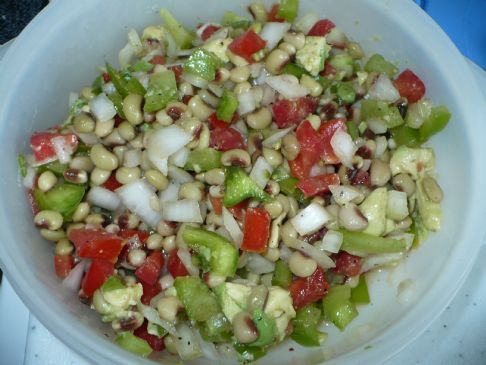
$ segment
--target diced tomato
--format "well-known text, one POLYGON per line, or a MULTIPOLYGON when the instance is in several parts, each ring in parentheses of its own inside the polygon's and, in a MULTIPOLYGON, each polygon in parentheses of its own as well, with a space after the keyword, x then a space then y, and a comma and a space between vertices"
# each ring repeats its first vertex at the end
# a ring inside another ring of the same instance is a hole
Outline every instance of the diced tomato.
POLYGON ((159 277, 160 272, 164 264, 164 257, 161 251, 153 251, 145 260, 143 264, 134 272, 137 278, 149 285, 153 286, 157 281, 159 277))
POLYGON ((143 289, 143 294, 141 298, 141 302, 146 305, 149 305, 152 298, 159 294, 162 290, 162 289, 158 280, 155 284, 155 285, 151 286, 142 281, 141 282, 143 289))
POLYGON ((114 270, 114 264, 110 262, 102 260, 92 260, 91 264, 82 281, 82 288, 84 293, 87 297, 91 297, 96 290, 113 274, 114 270))
POLYGON ((320 73, 320 75, 325 77, 334 75, 338 72, 337 71, 327 60, 324 65, 324 71, 323 69, 320 73))
POLYGON ((177 249, 173 249, 169 254, 168 263, 167 268, 170 274, 175 278, 181 276, 187 276, 190 274, 189 273, 177 254, 178 250, 177 249))
POLYGON ((230 125, 230 123, 228 123, 222 120, 219 120, 217 117, 216 112, 215 112, 211 114, 208 119, 209 128, 212 129, 224 129, 229 127, 230 125))
POLYGON ((330 142, 332 137, 337 130, 341 128, 345 131, 347 131, 346 122, 342 117, 337 119, 333 119, 322 123, 319 129, 319 133, 322 137, 321 152, 321 157, 326 164, 336 164, 340 162, 339 158, 335 154, 330 142))
POLYGON ((335 173, 330 174, 325 174, 307 178, 303 179, 298 182, 297 187, 304 193, 305 197, 309 197, 314 196, 318 194, 329 192, 329 185, 339 185, 340 183, 339 175, 335 173))
POLYGON ((129 239, 135 236, 137 236, 141 243, 144 244, 149 236, 150 236, 150 233, 146 231, 133 230, 129 229, 123 229, 119 231, 119 236, 125 239, 129 239))
POLYGON ((160 65, 164 65, 166 62, 165 57, 164 57, 160 55, 155 55, 150 59, 149 63, 151 63, 155 65, 159 64, 160 65))
POLYGON ((238 220, 242 221, 244 220, 249 203, 249 199, 247 199, 231 207, 227 208, 232 215, 238 220))
POLYGON ((228 47, 230 51, 239 56, 243 58, 250 63, 254 62, 252 55, 256 52, 264 48, 267 42, 264 40, 256 33, 251 29, 250 29, 238 37, 234 39, 232 43, 228 47))
POLYGON ((314 97, 303 97, 298 99, 285 99, 275 102, 272 107, 275 121, 279 128, 285 128, 299 123, 310 114, 314 113, 317 108, 319 99, 314 97))
POLYGON ((165 348, 164 339, 148 333, 147 326, 148 322, 144 320, 144 323, 138 328, 134 330, 133 334, 138 337, 146 341, 154 351, 163 351, 165 348))
POLYGON ((362 170, 358 170, 354 176, 352 177, 351 182, 352 185, 358 185, 371 186, 371 181, 370 174, 366 171, 362 170))
POLYGON ((281 19, 277 18, 277 14, 279 10, 279 5, 278 3, 274 3, 268 13, 267 18, 268 22, 284 22, 284 19, 281 19))
POLYGON ((293 281, 289 286, 289 290, 293 300, 293 307, 297 310, 321 299, 327 294, 329 286, 324 276, 322 269, 318 267, 314 273, 310 276, 305 278, 299 278, 293 281))
POLYGON ((241 249, 245 251, 257 253, 262 253, 266 251, 270 232, 270 228, 271 218, 268 212, 263 208, 249 208, 246 212, 244 227, 243 238, 241 249))
POLYGON ((308 34, 308 36, 325 36, 331 29, 335 27, 334 23, 328 19, 321 19, 312 27, 308 34))
POLYGON ((201 35, 201 39, 204 41, 205 41, 212 36, 212 34, 221 28, 221 27, 214 25, 209 25, 207 26, 206 26, 201 35))
POLYGON ((341 251, 336 255, 335 260, 335 268, 331 269, 334 273, 341 274, 347 276, 354 276, 359 274, 361 270, 362 266, 362 260, 360 257, 352 255, 344 251, 341 251))
POLYGON ((103 81, 106 83, 110 81, 111 80, 110 75, 106 72, 105 71, 102 75, 103 81))
POLYGON ((405 69, 393 82, 394 86, 396 87, 402 97, 406 97, 409 103, 417 102, 419 100, 425 95, 426 88, 423 82, 415 73, 408 69, 405 69))
POLYGON ((116 177, 114 173, 112 173, 108 179, 108 180, 104 182, 101 186, 111 191, 114 191, 123 185, 116 179, 116 177))
POLYGON ((70 272, 71 270, 74 266, 74 259, 72 255, 55 255, 54 258, 54 263, 56 275, 61 278, 65 278, 70 272))
POLYGON ((94 229, 83 229, 75 229, 71 230, 68 237, 73 243, 76 248, 77 253, 79 257, 104 260, 114 263, 116 262, 125 243, 123 239, 120 237, 102 230, 94 229))
POLYGON ((63 148, 67 153, 71 154, 75 152, 77 148, 78 144, 78 140, 76 135, 72 133, 66 134, 43 132, 35 132, 30 139, 30 145, 32 149, 34 157, 37 163, 42 164, 54 161, 58 159, 52 140, 57 137, 62 143, 63 148))
POLYGON ((236 130, 232 128, 228 128, 224 129, 213 129, 210 133, 210 146, 220 151, 227 151, 233 149, 246 149, 246 144, 241 133, 236 130))
POLYGON ((222 208, 223 204, 222 202, 222 198, 214 197, 210 195, 209 194, 209 198, 215 214, 220 215, 222 214, 222 208))
POLYGON ((178 83, 181 79, 181 78, 183 71, 183 69, 181 65, 177 65, 169 67, 169 70, 173 71, 175 75, 176 80, 178 83))

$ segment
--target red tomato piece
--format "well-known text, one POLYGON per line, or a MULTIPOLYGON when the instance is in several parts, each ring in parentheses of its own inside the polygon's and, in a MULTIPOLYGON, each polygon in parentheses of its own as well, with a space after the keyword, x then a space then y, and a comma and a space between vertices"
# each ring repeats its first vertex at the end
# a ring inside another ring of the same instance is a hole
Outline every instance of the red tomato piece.
POLYGON ((215 112, 209 116, 208 121, 209 127, 211 130, 214 129, 224 129, 229 127, 230 123, 220 120, 217 117, 216 112, 215 112))
POLYGON ((114 191, 123 185, 116 179, 116 177, 114 173, 112 173, 108 179, 108 180, 104 182, 101 186, 111 191, 114 191))
POLYGON ((214 211, 217 215, 221 215, 222 213, 222 206, 223 208, 222 198, 212 197, 214 196, 209 195, 209 198, 214 211))
POLYGON ((277 18, 277 14, 279 10, 279 5, 278 3, 274 3, 268 13, 267 18, 268 22, 284 22, 284 19, 277 18))
POLYGON ((328 76, 336 75, 337 71, 330 63, 326 61, 324 65, 324 71, 323 69, 320 73, 320 75, 325 77, 328 76))
POLYGON ((242 221, 244 220, 249 203, 249 199, 247 199, 231 207, 227 208, 230 213, 235 217, 235 219, 242 221))
POLYGON ((55 255, 54 258, 54 263, 56 275, 61 278, 65 278, 70 272, 71 270, 74 266, 74 259, 72 255, 55 255))
POLYGON ((106 72, 105 71, 102 75, 103 81, 106 83, 110 81, 111 80, 110 75, 106 72))
POLYGON ((256 33, 251 29, 234 39, 232 43, 228 47, 233 53, 243 58, 250 63, 254 62, 252 55, 256 52, 264 48, 267 42, 264 40, 256 33))
POLYGON ((204 41, 205 41, 211 37, 213 33, 220 29, 221 27, 214 25, 209 25, 205 27, 201 35, 201 39, 204 41))
POLYGON ((166 62, 165 57, 164 57, 160 55, 155 55, 150 59, 149 63, 151 63, 155 65, 159 64, 160 65, 164 65, 166 62))
POLYGON ((331 270, 335 273, 340 274, 347 276, 354 276, 359 274, 361 270, 362 266, 362 260, 360 257, 352 255, 344 251, 340 251, 336 256, 335 261, 336 266, 331 270))
POLYGON ((285 99, 275 102, 272 106, 275 121, 279 128, 285 128, 299 123, 310 114, 314 113, 318 105, 318 98, 308 96, 297 99, 285 99))
POLYGON ((138 328, 134 330, 133 334, 138 337, 146 341, 154 351, 163 351, 165 348, 164 339, 148 333, 147 326, 148 322, 144 320, 144 323, 138 328))
POLYGON ((114 264, 110 262, 103 260, 93 260, 90 265, 90 266, 83 279, 81 285, 84 293, 87 297, 91 297, 96 290, 103 285, 104 282, 113 274, 114 270, 114 264))
POLYGON ((304 193, 305 197, 309 197, 314 196, 318 194, 329 192, 329 185, 339 185, 340 183, 339 175, 335 173, 330 174, 325 174, 307 178, 303 179, 298 182, 297 187, 304 193))
POLYGON ((263 208, 249 208, 246 213, 244 226, 243 241, 241 247, 242 250, 256 253, 262 253, 266 251, 270 232, 270 228, 271 218, 268 212, 263 208))
POLYGON ((360 185, 371 186, 371 182, 370 175, 367 171, 361 170, 360 170, 352 177, 351 182, 352 185, 360 185))
POLYGON ((102 230, 94 229, 77 229, 71 230, 68 237, 73 243, 76 248, 77 253, 79 257, 104 260, 115 263, 125 243, 125 241, 120 237, 102 230))
POLYGON ((66 134, 43 132, 35 132, 30 139, 30 145, 32 149, 34 157, 37 163, 42 164, 54 161, 58 159, 52 140, 55 138, 62 142, 63 148, 66 152, 71 154, 76 151, 78 144, 78 140, 76 135, 72 133, 66 134))
POLYGON ((425 95, 426 88, 422 80, 413 72, 409 69, 405 69, 393 82, 394 86, 396 87, 402 97, 406 97, 409 103, 417 102, 419 100, 425 95))
POLYGON ((308 36, 325 36, 331 29, 335 27, 334 23, 328 19, 321 19, 312 27, 308 34, 308 36))
POLYGON ((327 121, 322 124, 319 129, 319 133, 322 137, 322 142, 320 148, 321 153, 321 157, 325 163, 330 164, 336 164, 340 162, 339 158, 335 154, 330 142, 332 137, 337 130, 341 128, 345 131, 347 131, 346 122, 344 118, 338 118, 327 121))
POLYGON ((159 277, 160 272, 164 264, 164 257, 161 251, 153 251, 145 260, 143 264, 135 270, 135 274, 139 280, 140 280, 151 286, 155 285, 159 277))
POLYGON ((150 305, 150 302, 152 298, 159 294, 162 290, 159 281, 156 282, 155 285, 151 286, 142 281, 141 283, 143 288, 143 293, 141 298, 141 302, 146 305, 150 305))
POLYGON ((293 281, 289 286, 289 290, 293 300, 293 307, 297 310, 317 301, 323 298, 328 293, 329 285, 324 276, 322 269, 318 267, 314 273, 310 276, 305 278, 299 278, 293 281))
POLYGON ((129 239, 135 236, 137 236, 141 243, 144 244, 149 236, 150 236, 150 233, 146 231, 133 230, 129 229, 123 229, 119 231, 119 236, 125 239, 129 239))
POLYGON ((210 146, 220 151, 227 151, 233 149, 246 149, 246 144, 240 132, 232 128, 227 128, 225 129, 213 129, 210 133, 210 146))
POLYGON ((177 254, 178 250, 177 249, 173 249, 169 254, 168 263, 167 268, 170 274, 175 278, 181 276, 187 276, 190 274, 189 273, 177 254))

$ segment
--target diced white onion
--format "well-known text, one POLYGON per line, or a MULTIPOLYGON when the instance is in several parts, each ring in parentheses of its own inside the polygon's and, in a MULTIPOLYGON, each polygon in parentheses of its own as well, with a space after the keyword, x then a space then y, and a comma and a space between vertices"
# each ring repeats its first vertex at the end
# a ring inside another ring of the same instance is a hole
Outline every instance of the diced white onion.
POLYGON ((318 248, 334 253, 338 253, 342 244, 343 240, 343 235, 341 232, 332 230, 328 230, 324 236, 322 240, 322 245, 318 248))
POLYGON ((273 272, 275 269, 275 263, 266 259, 262 256, 258 254, 257 254, 252 253, 248 255, 248 260, 246 266, 247 269, 253 273, 260 275, 260 274, 264 274, 273 272))
POLYGON ((269 180, 273 170, 273 168, 262 155, 256 160, 249 176, 252 180, 256 182, 262 189, 266 186, 269 180))
POLYGON ((409 215, 408 206, 407 194, 405 192, 394 190, 388 190, 388 195, 386 213, 387 217, 391 219, 396 221, 400 221, 404 219, 409 215))
POLYGON ((383 134, 387 132, 388 128, 388 127, 385 121, 381 119, 377 118, 368 118, 366 122, 368 127, 373 133, 378 134, 383 134))
POLYGON ((131 168, 136 167, 140 165, 142 160, 142 154, 141 150, 128 150, 124 152, 123 156, 124 166, 127 167, 131 168))
POLYGON ((229 28, 225 27, 221 28, 216 31, 206 40, 207 42, 220 39, 225 39, 228 37, 229 33, 229 28))
POLYGON ((159 195, 159 201, 161 205, 165 202, 170 201, 174 201, 178 199, 178 194, 180 186, 180 184, 177 184, 173 182, 171 182, 166 189, 160 192, 159 195))
POLYGON ((135 29, 131 29, 128 33, 127 35, 128 41, 136 50, 137 52, 142 50, 143 46, 140 38, 136 30, 135 29))
POLYGON ((104 83, 102 86, 102 90, 106 95, 110 95, 116 92, 118 92, 117 91, 113 83, 113 82, 109 81, 111 82, 104 83))
POLYGON ((226 229, 230 235, 232 240, 238 249, 241 245, 243 238, 243 234, 240 228, 233 215, 224 207, 223 206, 222 211, 223 224, 226 229))
POLYGON ((242 93, 237 96, 239 104, 238 109, 238 114, 243 115, 253 111, 256 107, 256 103, 252 93, 251 90, 242 93))
POLYGON ((205 341, 200 334, 199 331, 194 331, 195 337, 198 339, 201 350, 204 357, 204 358, 218 362, 220 361, 220 355, 217 350, 215 346, 212 342, 205 341))
POLYGON ((303 253, 317 262, 318 266, 324 269, 327 269, 335 267, 335 264, 332 259, 319 249, 308 243, 298 239, 290 238, 287 243, 290 247, 303 253))
POLYGON ((232 240, 232 238, 230 234, 226 228, 224 227, 219 227, 219 228, 215 230, 215 232, 224 237, 230 241, 232 240))
POLYGON ((313 165, 309 173, 309 177, 313 177, 321 175, 329 173, 326 171, 328 171, 326 166, 323 166, 319 164, 314 164, 316 165, 313 165))
POLYGON ((277 130, 270 136, 263 141, 262 144, 264 147, 268 147, 270 148, 288 134, 293 128, 294 127, 290 127, 290 128, 281 129, 277 130))
POLYGON ((242 120, 240 119, 229 128, 233 128, 237 130, 246 138, 248 137, 248 129, 246 123, 242 120))
POLYGON ((102 187, 98 186, 93 186, 89 191, 86 198, 88 203, 109 210, 113 211, 118 209, 120 205, 121 201, 118 195, 114 192, 102 187))
POLYGON ((208 85, 208 81, 200 77, 190 73, 183 73, 182 78, 185 81, 192 85, 202 89, 206 89, 208 85))
POLYGON ((175 279, 174 278, 170 273, 168 273, 159 279, 159 282, 162 290, 165 290, 169 288, 170 287, 172 287, 175 279))
POLYGON ((195 331, 188 326, 184 323, 180 323, 177 327, 177 334, 173 337, 174 341, 174 345, 181 360, 189 360, 193 359, 202 355, 202 351, 198 340, 195 335, 195 331))
POLYGON ((253 78, 258 78, 264 70, 264 64, 262 63, 253 63, 248 66, 250 69, 250 76, 253 78))
POLYGON ((279 249, 280 255, 280 259, 287 261, 292 254, 292 252, 286 245, 282 244, 279 249))
POLYGON ((266 79, 265 82, 279 93, 285 98, 290 99, 303 97, 309 94, 309 90, 305 87, 299 84, 299 80, 293 75, 287 74, 276 76, 271 76, 266 79))
POLYGON ((147 73, 143 72, 136 72, 138 73, 133 73, 132 76, 136 78, 142 85, 146 90, 147 88, 149 83, 150 77, 147 73))
POLYGON ((395 102, 400 99, 400 95, 398 91, 393 84, 387 75, 382 72, 377 78, 368 91, 368 95, 370 99, 382 100, 390 103, 395 102))
POLYGON ((336 27, 333 27, 325 37, 326 38, 326 42, 331 45, 336 47, 341 48, 345 47, 347 42, 348 42, 348 39, 345 34, 340 28, 336 27))
POLYGON ((69 163, 71 160, 71 154, 74 152, 72 146, 67 142, 65 137, 63 136, 59 136, 51 139, 51 144, 57 156, 60 163, 63 164, 69 163))
POLYGON ((178 167, 184 167, 188 159, 189 155, 190 152, 188 148, 184 147, 183 147, 176 152, 170 156, 169 160, 168 160, 170 164, 172 164, 178 167))
POLYGON ((324 225, 334 218, 324 207, 314 201, 305 208, 297 213, 290 221, 294 227, 300 235, 304 235, 315 232, 324 226, 324 225))
POLYGON ((260 37, 267 42, 266 47, 271 51, 279 42, 290 28, 290 24, 285 22, 267 22, 259 34, 260 37))
POLYGON ((299 18, 295 24, 295 28, 299 31, 300 31, 306 35, 307 35, 312 28, 317 22, 320 18, 317 14, 313 12, 310 12, 303 15, 300 19, 299 18))
POLYGON ((380 157, 386 150, 388 145, 387 140, 385 136, 379 136, 375 139, 376 147, 374 153, 374 157, 380 157))
POLYGON ((116 115, 116 110, 112 101, 104 93, 103 92, 89 101, 89 105, 91 113, 95 116, 97 120, 102 121, 100 122, 106 121, 112 118, 116 115))
POLYGON ((329 188, 333 196, 334 201, 338 204, 342 206, 347 204, 362 195, 362 192, 355 187, 347 185, 330 185, 329 188))
POLYGON ((138 307, 143 316, 149 321, 158 325, 164 328, 169 333, 175 335, 176 333, 176 329, 173 323, 170 322, 162 319, 160 317, 157 310, 149 306, 144 305, 140 303, 139 302, 138 307))
POLYGON ((184 200, 171 201, 167 201, 161 204, 162 210, 162 217, 164 220, 176 222, 197 223, 203 223, 198 201, 193 199, 182 199, 184 200))
POLYGON ((136 49, 132 44, 128 43, 119 51, 118 58, 119 64, 121 68, 125 68, 130 65, 133 61, 136 55, 136 49))
POLYGON ((96 135, 95 133, 76 133, 80 140, 87 145, 94 145, 98 143, 99 143, 99 139, 96 135))
POLYGON ((34 186, 35 181, 36 173, 35 169, 31 167, 27 167, 27 169, 25 177, 23 179, 23 185, 28 189, 32 189, 34 186))
POLYGON ((168 176, 174 183, 181 184, 192 182, 194 181, 194 179, 192 175, 186 171, 178 167, 174 166, 169 166, 168 171, 168 176))
POLYGON ((270 75, 266 69, 264 68, 260 73, 253 81, 255 85, 264 85, 266 81, 266 80, 270 75))
POLYGON ((82 260, 75 266, 71 270, 67 276, 62 280, 61 286, 72 292, 76 292, 79 290, 82 278, 85 271, 86 266, 88 262, 87 260, 82 260))
POLYGON ((192 258, 190 253, 187 249, 183 248, 179 248, 177 251, 177 255, 191 276, 199 276, 199 270, 192 262, 192 258))
POLYGON ((152 209, 151 204, 150 203, 154 194, 154 189, 146 180, 137 180, 119 188, 116 192, 120 197, 124 205, 132 212, 138 216, 148 225, 155 228, 161 219, 161 213, 152 209))
POLYGON ((376 268, 385 266, 389 265, 393 265, 401 261, 404 256, 404 252, 399 252, 397 253, 379 254, 369 255, 363 259, 363 264, 361 269, 361 273, 364 273, 376 268))
MULTIPOLYGON (((275 90, 268 85, 264 84, 266 85, 263 85, 263 97, 261 103, 262 106, 267 106, 274 102, 276 99, 276 94, 275 90)), ((262 84, 266 81, 264 80, 263 80, 262 84)))
POLYGON ((352 163, 353 157, 358 148, 352 139, 350 135, 341 128, 339 128, 333 135, 330 142, 334 152, 339 159, 340 159, 341 163, 348 167, 352 167, 352 163))

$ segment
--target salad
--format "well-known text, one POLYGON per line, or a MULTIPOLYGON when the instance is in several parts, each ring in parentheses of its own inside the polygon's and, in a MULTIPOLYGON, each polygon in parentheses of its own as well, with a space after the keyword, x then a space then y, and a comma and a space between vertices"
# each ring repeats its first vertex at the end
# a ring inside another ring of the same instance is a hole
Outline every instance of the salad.
POLYGON ((298 18, 298 0, 282 0, 267 10, 261 2, 249 5, 250 17, 226 12, 220 22, 204 23, 189 31, 166 9, 159 10, 163 24, 147 26, 140 35, 133 29, 128 34, 128 42, 119 54, 119 66, 106 63, 92 85, 70 95, 70 111, 66 120, 48 130, 36 132, 30 138, 31 154, 19 155, 20 171, 41 237, 54 242, 53 263, 61 284, 100 315, 101 321, 112 324, 116 344, 143 357, 163 350, 187 360, 203 356, 216 358, 225 354, 246 362, 254 361, 288 337, 303 346, 320 346, 327 339, 321 325, 326 321, 344 331, 358 314, 360 306, 370 303, 366 275, 370 270, 399 263, 429 232, 440 229, 443 192, 434 176, 435 152, 424 144, 447 125, 451 115, 445 106, 436 106, 425 96, 426 88, 419 76, 409 69, 402 70, 379 54, 368 55, 331 20, 310 12, 298 18))

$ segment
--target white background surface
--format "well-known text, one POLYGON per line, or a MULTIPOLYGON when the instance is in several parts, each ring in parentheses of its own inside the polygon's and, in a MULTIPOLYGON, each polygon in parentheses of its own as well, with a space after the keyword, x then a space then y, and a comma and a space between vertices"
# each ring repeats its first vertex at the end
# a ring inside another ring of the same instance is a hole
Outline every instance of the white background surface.
MULTIPOLYGON (((422 334, 400 353, 386 363, 386 365, 399 364, 435 364, 448 365, 462 364, 475 365, 486 364, 486 246, 482 246, 474 266, 465 284, 442 315, 422 334)), ((85 365, 90 364, 70 350, 42 326, 28 311, 9 285, 4 276, 0 289, 0 363, 7 365, 85 365)), ((478 77, 486 88, 486 73, 472 63, 478 77)), ((0 47, 0 59, 6 47, 0 47)))

